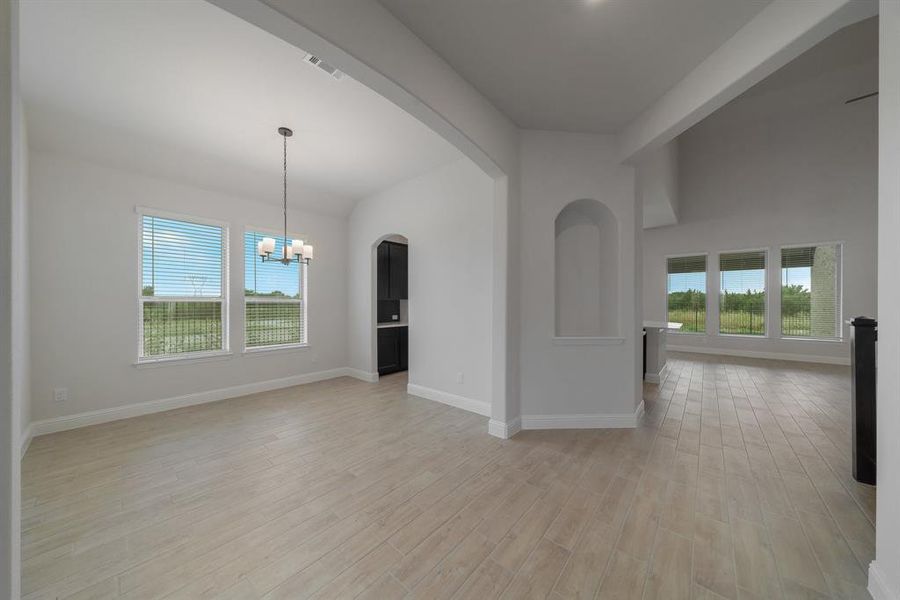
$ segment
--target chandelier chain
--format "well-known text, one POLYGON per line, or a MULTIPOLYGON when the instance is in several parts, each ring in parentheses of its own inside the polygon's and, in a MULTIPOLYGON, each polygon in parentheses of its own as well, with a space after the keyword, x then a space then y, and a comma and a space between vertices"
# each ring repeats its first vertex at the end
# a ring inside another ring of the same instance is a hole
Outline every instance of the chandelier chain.
POLYGON ((287 170, 286 147, 287 136, 283 134, 283 205, 284 227, 284 244, 287 244, 287 191, 287 170))
POLYGON ((260 258, 263 262, 276 261, 286 265, 296 262, 302 265, 309 265, 313 254, 313 245, 305 244, 302 239, 296 239, 289 241, 288 236, 287 211, 287 138, 293 136, 293 132, 289 127, 278 127, 278 132, 283 138, 283 196, 282 200, 283 218, 283 238, 279 254, 275 252, 277 245, 277 233, 274 238, 265 237, 258 243, 257 251, 260 258))

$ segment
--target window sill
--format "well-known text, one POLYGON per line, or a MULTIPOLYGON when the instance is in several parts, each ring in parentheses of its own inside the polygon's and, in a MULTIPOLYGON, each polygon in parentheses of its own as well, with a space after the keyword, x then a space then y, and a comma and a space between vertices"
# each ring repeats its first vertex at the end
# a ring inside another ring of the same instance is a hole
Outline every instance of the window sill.
POLYGON ((736 334, 720 333, 715 334, 719 337, 732 338, 757 339, 769 339, 768 334, 758 334, 760 335, 752 334, 736 334))
POLYGON ((241 354, 247 355, 264 354, 271 353, 296 351, 308 349, 310 347, 308 343, 302 344, 278 345, 245 348, 241 354))
POLYGON ((843 343, 845 340, 842 338, 823 338, 811 337, 789 336, 780 336, 779 339, 789 341, 812 342, 839 343, 843 343))
POLYGON ((553 337, 553 344, 557 346, 607 346, 620 345, 624 343, 625 339, 621 337, 586 337, 571 336, 567 337, 553 337))
POLYGON ((229 351, 223 351, 221 352, 197 353, 187 354, 183 356, 171 356, 156 358, 142 358, 133 363, 134 367, 141 368, 156 367, 177 365, 197 363, 212 362, 232 359, 233 353, 229 351))
POLYGON ((698 336, 705 336, 707 332, 699 332, 670 329, 666 328, 667 334, 670 335, 698 336))

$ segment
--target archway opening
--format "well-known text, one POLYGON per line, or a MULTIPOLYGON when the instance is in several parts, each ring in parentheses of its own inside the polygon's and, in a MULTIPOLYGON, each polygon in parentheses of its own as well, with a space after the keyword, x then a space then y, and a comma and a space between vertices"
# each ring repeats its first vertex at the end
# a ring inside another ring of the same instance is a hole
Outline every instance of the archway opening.
POLYGON ((373 347, 374 370, 379 376, 408 370, 409 310, 409 239, 404 235, 393 233, 380 237, 372 246, 372 306, 374 330, 372 333, 373 347))

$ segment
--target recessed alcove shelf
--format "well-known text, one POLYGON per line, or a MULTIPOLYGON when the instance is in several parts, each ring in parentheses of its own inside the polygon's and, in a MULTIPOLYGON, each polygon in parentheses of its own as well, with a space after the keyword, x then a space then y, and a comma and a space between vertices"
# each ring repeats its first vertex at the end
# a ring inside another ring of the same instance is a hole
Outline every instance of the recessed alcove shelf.
POLYGON ((618 303, 618 235, 616 219, 607 206, 593 199, 582 199, 571 202, 560 211, 555 220, 555 345, 613 345, 622 343, 619 334, 618 303))

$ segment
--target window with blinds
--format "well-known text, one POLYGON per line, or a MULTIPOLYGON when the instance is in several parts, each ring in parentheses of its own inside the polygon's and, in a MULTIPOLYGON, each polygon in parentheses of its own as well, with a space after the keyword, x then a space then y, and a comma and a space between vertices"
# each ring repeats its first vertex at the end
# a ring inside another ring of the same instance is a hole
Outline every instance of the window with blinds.
POLYGON ((667 320, 671 323, 682 323, 680 332, 699 333, 704 333, 706 329, 706 295, 707 287, 706 283, 707 257, 703 255, 676 257, 667 258, 667 320))
MULTIPOLYGON (((305 266, 295 262, 285 265, 279 262, 262 262, 257 254, 257 243, 265 237, 275 237, 268 233, 247 231, 244 237, 245 271, 245 344, 247 348, 256 348, 301 345, 307 343, 305 299, 306 293, 305 266)), ((276 237, 276 248, 283 247, 284 239, 276 237)))
POLYGON ((826 244, 822 245, 781 248, 781 273, 782 277, 781 298, 781 330, 783 336, 828 339, 841 338, 841 272, 842 248, 840 244, 826 244))
POLYGON ((752 335, 764 336, 766 332, 766 251, 760 250, 719 254, 720 279, 719 332, 723 334, 752 335))
POLYGON ((226 321, 227 316, 225 287, 227 231, 223 226, 143 214, 141 218, 141 307, 139 358, 153 359, 227 350, 226 321))

